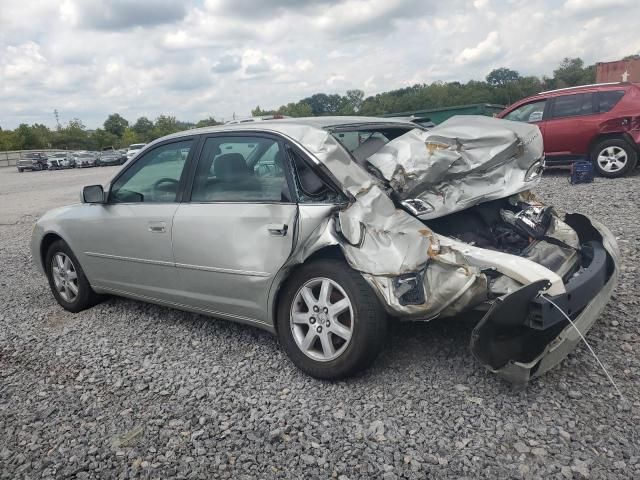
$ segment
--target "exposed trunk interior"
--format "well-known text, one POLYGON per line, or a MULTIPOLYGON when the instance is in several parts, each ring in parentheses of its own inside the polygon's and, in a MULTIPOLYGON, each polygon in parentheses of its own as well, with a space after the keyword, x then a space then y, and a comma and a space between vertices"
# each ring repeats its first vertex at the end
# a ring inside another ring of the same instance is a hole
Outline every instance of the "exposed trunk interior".
POLYGON ((569 245, 556 238, 550 233, 553 221, 551 210, 546 207, 534 207, 522 202, 516 204, 508 199, 500 199, 481 204, 440 218, 424 221, 427 226, 438 234, 451 237, 474 246, 491 250, 495 250, 527 258, 557 273, 564 278, 574 273, 579 264, 579 253, 575 245, 569 245))

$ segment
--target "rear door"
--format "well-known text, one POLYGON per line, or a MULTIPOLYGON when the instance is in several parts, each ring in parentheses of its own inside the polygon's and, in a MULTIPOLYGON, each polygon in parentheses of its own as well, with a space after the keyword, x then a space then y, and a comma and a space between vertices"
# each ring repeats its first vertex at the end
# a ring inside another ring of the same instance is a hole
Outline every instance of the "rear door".
POLYGON ((550 108, 546 128, 544 134, 545 152, 549 160, 572 160, 579 159, 587 155, 590 142, 598 130, 599 118, 597 114, 597 97, 595 92, 565 94, 551 99, 550 108))
POLYGON ((264 323, 268 321, 267 308, 269 288, 275 276, 288 258, 292 250, 298 211, 289 187, 291 173, 283 161, 283 145, 278 137, 265 133, 244 132, 209 135, 205 138, 193 176, 191 191, 177 209, 172 230, 174 255, 184 302, 208 312, 251 323, 264 323))

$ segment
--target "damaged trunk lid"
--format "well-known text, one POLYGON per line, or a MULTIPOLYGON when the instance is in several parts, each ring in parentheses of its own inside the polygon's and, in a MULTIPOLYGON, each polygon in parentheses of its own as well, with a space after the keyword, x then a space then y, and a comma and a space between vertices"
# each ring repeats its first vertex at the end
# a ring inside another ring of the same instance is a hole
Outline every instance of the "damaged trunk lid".
POLYGON ((544 164, 542 136, 537 126, 518 122, 503 121, 481 116, 457 116, 428 131, 415 129, 389 142, 366 159, 387 184, 396 200, 419 219, 428 220, 466 209, 483 202, 508 197, 532 188, 539 180, 544 164))

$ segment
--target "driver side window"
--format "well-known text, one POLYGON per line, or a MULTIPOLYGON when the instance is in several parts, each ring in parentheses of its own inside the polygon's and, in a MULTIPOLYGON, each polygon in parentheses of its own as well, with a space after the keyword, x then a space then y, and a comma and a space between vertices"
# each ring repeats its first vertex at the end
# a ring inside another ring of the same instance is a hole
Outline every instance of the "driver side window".
POLYGON ((136 203, 143 202, 168 203, 175 202, 178 191, 178 186, 193 140, 187 140, 157 147, 142 156, 114 182, 110 190, 109 203, 136 203))
POLYGON ((546 100, 539 101, 535 101, 519 107, 507 114, 504 119, 508 120, 532 123, 541 121, 543 117, 546 100))

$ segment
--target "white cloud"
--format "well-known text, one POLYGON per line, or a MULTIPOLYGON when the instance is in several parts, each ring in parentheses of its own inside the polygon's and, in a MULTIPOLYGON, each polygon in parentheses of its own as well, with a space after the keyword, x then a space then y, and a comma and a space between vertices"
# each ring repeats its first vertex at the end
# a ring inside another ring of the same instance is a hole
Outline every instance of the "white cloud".
POLYGON ((567 0, 564 4, 563 9, 572 13, 586 13, 606 9, 613 9, 623 7, 631 7, 634 3, 638 4, 636 0, 567 0))
POLYGON ((491 31, 484 40, 479 43, 474 47, 468 47, 462 50, 455 63, 466 64, 475 64, 483 62, 490 62, 499 56, 503 51, 499 33, 496 31, 491 31))
POLYGON ((434 0, 273 0, 265 3, 251 0, 187 0, 179 3, 166 0, 60 0, 0 0, 0 103, 3 107, 0 126, 11 129, 21 122, 43 122, 53 126, 53 109, 58 108, 64 121, 79 116, 89 128, 100 126, 109 113, 119 112, 131 121, 142 115, 152 118, 165 112, 187 121, 205 117, 228 118, 234 113, 245 117, 256 104, 270 109, 320 92, 343 93, 350 88, 363 88, 368 95, 423 82, 483 79, 492 68, 506 66, 526 75, 550 75, 565 56, 581 56, 587 65, 640 52, 636 21, 640 16, 639 0, 451 0, 445 3, 434 0))
POLYGON ((15 46, 6 46, 2 61, 4 77, 9 81, 18 82, 38 77, 46 72, 47 62, 41 51, 40 46, 34 42, 28 42, 21 45, 15 46))

